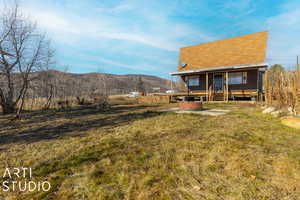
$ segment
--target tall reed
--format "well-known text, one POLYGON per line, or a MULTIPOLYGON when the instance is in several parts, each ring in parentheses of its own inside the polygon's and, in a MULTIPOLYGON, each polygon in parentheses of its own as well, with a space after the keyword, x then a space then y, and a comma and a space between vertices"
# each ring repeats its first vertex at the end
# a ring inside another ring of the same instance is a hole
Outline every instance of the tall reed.
POLYGON ((294 113, 299 112, 300 98, 300 71, 296 69, 297 70, 283 70, 279 72, 273 72, 269 69, 265 74, 265 82, 264 80, 265 94, 266 104, 272 106, 278 107, 279 108, 290 107, 294 113))

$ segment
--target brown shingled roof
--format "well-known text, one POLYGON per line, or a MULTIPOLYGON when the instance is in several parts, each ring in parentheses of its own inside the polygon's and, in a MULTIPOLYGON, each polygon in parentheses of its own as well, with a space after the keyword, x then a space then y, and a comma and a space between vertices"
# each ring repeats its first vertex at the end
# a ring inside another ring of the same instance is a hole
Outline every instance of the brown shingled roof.
POLYGON ((247 35, 221 40, 211 42, 182 48, 180 50, 180 63, 187 63, 186 67, 179 66, 179 71, 193 70, 196 69, 208 68, 229 66, 240 65, 244 65, 257 63, 261 63, 265 62, 265 61, 268 33, 267 31, 247 35))

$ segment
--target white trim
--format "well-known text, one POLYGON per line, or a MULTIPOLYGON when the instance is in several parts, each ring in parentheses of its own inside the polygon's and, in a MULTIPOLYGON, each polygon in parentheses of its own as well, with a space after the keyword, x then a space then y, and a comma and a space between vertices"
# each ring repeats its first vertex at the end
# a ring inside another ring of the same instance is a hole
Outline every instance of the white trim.
POLYGON ((185 71, 173 72, 169 74, 172 76, 177 75, 181 75, 194 73, 201 72, 215 71, 219 70, 236 69, 240 69, 256 67, 267 67, 269 66, 268 63, 254 63, 256 64, 240 65, 228 66, 224 66, 209 68, 205 68, 193 70, 189 70, 185 71))

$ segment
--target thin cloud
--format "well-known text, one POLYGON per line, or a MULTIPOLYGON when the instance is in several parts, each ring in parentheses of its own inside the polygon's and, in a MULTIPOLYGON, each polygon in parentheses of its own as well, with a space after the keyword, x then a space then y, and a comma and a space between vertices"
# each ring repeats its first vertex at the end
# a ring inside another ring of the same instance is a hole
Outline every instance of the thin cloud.
POLYGON ((235 19, 239 18, 244 17, 253 13, 256 11, 256 5, 257 1, 249 0, 241 0, 237 1, 229 0, 231 1, 226 1, 220 5, 220 11, 222 15, 231 18, 235 18, 235 19))
POLYGON ((114 66, 128 69, 133 70, 150 71, 158 70, 158 68, 154 66, 148 65, 144 63, 133 63, 127 64, 123 63, 110 59, 99 56, 94 56, 90 55, 80 54, 78 57, 85 60, 89 62, 96 62, 103 63, 107 64, 107 67, 112 67, 114 66))
MULTIPOLYGON (((73 38, 77 36, 78 40, 89 40, 89 37, 130 41, 138 43, 169 51, 178 51, 178 48, 184 45, 181 39, 184 37, 197 39, 199 42, 212 40, 215 38, 202 31, 196 31, 188 25, 174 21, 168 16, 175 11, 173 7, 169 9, 162 9, 160 3, 152 3, 145 8, 143 1, 125 0, 113 7, 105 9, 105 7, 91 7, 90 11, 93 15, 76 16, 71 10, 65 10, 49 7, 46 11, 36 6, 27 6, 25 10, 27 12, 43 27, 53 33, 57 39, 68 42, 69 38, 68 34, 71 34, 73 38), (154 8, 158 9, 154 13, 154 8), (131 13, 127 13, 129 9, 131 13)), ((82 7, 86 7, 87 5, 83 3, 82 7)))

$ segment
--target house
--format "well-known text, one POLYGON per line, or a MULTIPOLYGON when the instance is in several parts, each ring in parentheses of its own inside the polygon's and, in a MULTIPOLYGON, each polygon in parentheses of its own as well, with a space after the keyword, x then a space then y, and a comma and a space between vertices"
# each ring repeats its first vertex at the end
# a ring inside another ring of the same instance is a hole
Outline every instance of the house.
POLYGON ((178 72, 171 73, 171 76, 180 76, 187 86, 187 93, 191 96, 200 97, 205 100, 226 100, 224 101, 243 99, 262 100, 264 95, 263 86, 263 77, 268 65, 265 61, 268 35, 267 31, 225 39, 181 48, 179 61, 178 72))

